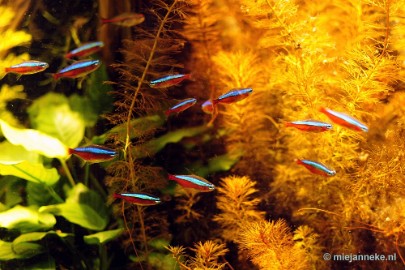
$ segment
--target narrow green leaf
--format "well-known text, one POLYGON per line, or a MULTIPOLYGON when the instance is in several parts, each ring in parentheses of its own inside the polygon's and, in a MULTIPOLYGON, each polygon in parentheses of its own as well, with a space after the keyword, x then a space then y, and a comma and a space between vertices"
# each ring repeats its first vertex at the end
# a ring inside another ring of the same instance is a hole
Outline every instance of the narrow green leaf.
POLYGON ((53 93, 49 93, 35 100, 28 110, 32 124, 35 129, 53 137, 59 140, 68 147, 73 148, 78 146, 84 135, 85 125, 84 120, 78 112, 72 111, 69 105, 69 100, 64 95, 53 93))
POLYGON ((84 242, 88 244, 95 244, 97 245, 106 243, 120 236, 124 230, 121 227, 120 229, 105 231, 89 235, 84 236, 84 242))
POLYGON ((41 240, 46 236, 49 235, 60 235, 60 237, 65 237, 69 234, 64 233, 60 233, 60 234, 54 231, 51 231, 47 232, 32 232, 23 234, 14 239, 13 243, 14 245, 19 244, 25 242, 33 242, 41 240))
POLYGON ((33 151, 48 157, 52 158, 56 157, 63 158, 68 156, 68 150, 66 146, 57 139, 41 132, 33 129, 21 129, 12 127, 2 120, 0 120, 0 124, 3 134, 9 142, 15 145, 20 145, 24 147, 27 151, 33 151))
POLYGON ((198 135, 204 132, 208 129, 206 126, 198 126, 200 127, 188 128, 181 129, 165 134, 158 138, 149 141, 144 144, 135 147, 132 153, 134 156, 134 158, 143 158, 149 156, 153 156, 164 148, 167 144, 172 143, 177 143, 183 139, 187 137, 193 137, 198 135))
POLYGON ((41 163, 33 164, 27 161, 25 161, 18 164, 10 165, 6 165, 0 164, 0 175, 11 175, 36 183, 41 183, 45 184, 49 186, 53 185, 57 182, 60 177, 56 169, 52 168, 49 169, 44 167, 41 163))
POLYGON ((55 224, 56 220, 54 216, 48 213, 40 213, 33 207, 26 207, 17 205, 13 208, 1 213, 0 214, 0 226, 9 229, 16 229, 22 232, 30 232, 40 230, 48 229, 52 228, 55 224))
MULTIPOLYGON (((165 119, 159 115, 153 115, 147 116, 131 120, 130 125, 130 133, 131 131, 130 137, 131 139, 140 137, 145 135, 160 127, 165 123, 165 119)), ((106 140, 109 136, 113 134, 117 136, 119 140, 125 140, 127 127, 126 123, 116 126, 107 132, 99 136, 97 136, 92 139, 93 143, 100 144, 104 144, 106 140)))
POLYGON ((201 177, 205 177, 212 173, 223 171, 227 171, 231 169, 234 164, 239 160, 242 155, 242 151, 239 152, 232 155, 228 153, 223 155, 217 156, 214 157, 208 160, 208 164, 207 166, 203 166, 199 163, 197 163, 192 166, 191 165, 191 170, 201 177))

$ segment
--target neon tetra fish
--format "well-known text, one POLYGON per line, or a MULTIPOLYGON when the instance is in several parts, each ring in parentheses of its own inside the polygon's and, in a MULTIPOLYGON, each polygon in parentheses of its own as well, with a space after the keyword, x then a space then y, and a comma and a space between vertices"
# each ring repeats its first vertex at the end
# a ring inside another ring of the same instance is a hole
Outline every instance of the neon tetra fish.
POLYGON ((181 101, 177 104, 169 109, 165 112, 165 115, 168 116, 173 113, 178 113, 183 111, 187 109, 196 104, 197 100, 194 98, 190 98, 181 101))
POLYGON ((204 178, 194 175, 173 175, 169 174, 169 180, 175 181, 180 185, 185 188, 190 188, 198 190, 204 192, 209 192, 214 190, 215 186, 204 178))
POLYGON ((136 204, 136 205, 145 206, 155 205, 161 203, 161 199, 159 197, 146 193, 122 193, 118 194, 114 194, 113 197, 116 198, 122 199, 128 202, 136 204))
POLYGON ((314 120, 305 120, 301 121, 287 122, 285 124, 286 127, 292 127, 296 128, 300 130, 312 132, 322 132, 333 129, 332 128, 332 125, 328 123, 318 121, 314 120))
POLYGON ((246 98, 253 92, 253 89, 251 88, 244 88, 240 89, 233 89, 226 93, 218 97, 217 99, 213 100, 213 105, 215 105, 219 103, 229 104, 232 103, 237 102, 246 98))
POLYGON ((117 151, 108 148, 103 146, 97 145, 90 145, 88 146, 82 147, 78 147, 73 149, 69 148, 69 154, 73 154, 79 157, 85 161, 88 162, 92 163, 96 163, 105 162, 113 159, 118 155, 117 151))
POLYGON ((319 111, 325 114, 332 121, 337 124, 348 128, 357 131, 361 131, 368 132, 368 127, 356 119, 346 114, 339 112, 334 111, 327 108, 326 108, 321 107, 319 111))
POLYGON ((211 100, 208 100, 204 102, 201 106, 202 110, 207 114, 213 114, 214 109, 213 102, 212 104, 211 100))
POLYGON ((100 65, 100 61, 98 60, 80 60, 82 61, 77 61, 61 70, 53 75, 54 79, 57 80, 60 78, 77 78, 82 77, 92 72, 97 69, 100 65))
POLYGON ((71 51, 65 55, 65 58, 69 59, 77 57, 77 58, 89 56, 90 55, 101 50, 104 46, 104 43, 100 41, 96 42, 86 43, 79 47, 71 51))
POLYGON ((173 74, 175 75, 170 75, 160 78, 153 80, 149 83, 150 87, 153 88, 167 88, 175 85, 180 83, 185 80, 191 78, 191 74, 173 74))
POLYGON ((18 64, 5 68, 5 72, 8 73, 15 73, 21 75, 26 75, 38 73, 43 71, 49 67, 48 63, 37 61, 31 60, 29 61, 25 61, 19 64, 18 64))
POLYGON ((302 165, 311 172, 322 176, 330 177, 336 175, 336 171, 329 168, 324 165, 324 164, 317 162, 309 160, 303 160, 297 159, 296 162, 297 164, 302 165))
POLYGON ((141 23, 145 20, 145 16, 143 14, 126 12, 109 19, 103 18, 101 20, 102 24, 114 24, 119 26, 128 27, 132 27, 137 25, 141 23))

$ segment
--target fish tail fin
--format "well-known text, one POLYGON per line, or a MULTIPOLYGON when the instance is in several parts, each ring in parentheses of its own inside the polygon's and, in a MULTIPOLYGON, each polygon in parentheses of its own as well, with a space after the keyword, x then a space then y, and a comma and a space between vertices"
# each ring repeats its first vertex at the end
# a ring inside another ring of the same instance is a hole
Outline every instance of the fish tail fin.
POLYGON ((116 193, 114 193, 113 196, 114 199, 122 198, 120 197, 122 196, 116 193))
POLYGON ((170 174, 168 174, 168 179, 174 181, 176 180, 176 177, 174 175, 170 174))
POLYGON ((297 163, 295 164, 299 164, 302 165, 303 163, 301 159, 296 159, 298 158, 295 159, 293 160, 297 163))
POLYGON ((294 125, 290 122, 285 121, 284 124, 285 127, 291 127, 294 125))
POLYGON ((170 116, 171 112, 171 110, 166 110, 165 113, 166 117, 170 116))

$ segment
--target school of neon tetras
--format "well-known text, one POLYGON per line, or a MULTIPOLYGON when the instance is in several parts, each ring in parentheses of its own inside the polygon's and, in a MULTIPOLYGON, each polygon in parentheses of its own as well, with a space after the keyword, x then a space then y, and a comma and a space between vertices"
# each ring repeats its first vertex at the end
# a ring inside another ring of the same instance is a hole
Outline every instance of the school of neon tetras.
MULTIPOLYGON (((77 60, 52 75, 55 80, 63 78, 69 78, 74 79, 83 77, 96 70, 102 63, 98 60, 89 59, 79 60, 93 54, 101 50, 104 46, 103 41, 88 42, 64 55, 67 60, 77 60)), ((99 145, 90 145, 86 146, 69 149, 69 154, 77 156, 86 162, 91 163, 97 163, 109 161, 115 159, 118 155, 118 151, 99 145)), ((240 88, 236 89, 232 89, 214 99, 210 99, 203 102, 201 106, 202 111, 208 114, 213 114, 211 122, 214 120, 218 105, 223 104, 225 105, 235 103, 246 98, 253 93, 253 88, 240 88)), ((186 189, 192 189, 202 192, 210 192, 215 190, 215 186, 207 180, 197 175, 178 175, 168 174, 168 180, 174 181, 179 185, 186 189)), ((334 123, 343 127, 356 131, 368 132, 368 127, 356 119, 344 113, 322 107, 318 110, 324 114, 334 123)), ((136 193, 125 192, 112 194, 115 199, 121 199, 127 202, 142 206, 149 206, 161 203, 161 199, 154 195, 140 192, 136 193)), ((34 74, 45 70, 49 67, 48 63, 34 60, 30 60, 5 68, 5 73, 14 73, 18 76, 34 74)), ((286 127, 293 127, 301 131, 308 132, 326 132, 333 128, 332 124, 311 119, 288 122, 284 122, 286 127)), ((171 74, 163 77, 154 79, 149 82, 149 87, 161 89, 175 86, 186 80, 191 79, 191 74, 171 74)), ((130 27, 143 22, 145 17, 141 14, 131 13, 125 13, 110 19, 101 19, 102 24, 113 24, 126 27, 130 27)), ((296 159, 296 163, 303 166, 311 173, 326 177, 336 176, 336 171, 321 163, 316 161, 303 159, 296 159)), ((198 102, 196 98, 188 98, 178 102, 164 112, 167 117, 173 114, 177 114, 184 111, 193 106, 198 102)))

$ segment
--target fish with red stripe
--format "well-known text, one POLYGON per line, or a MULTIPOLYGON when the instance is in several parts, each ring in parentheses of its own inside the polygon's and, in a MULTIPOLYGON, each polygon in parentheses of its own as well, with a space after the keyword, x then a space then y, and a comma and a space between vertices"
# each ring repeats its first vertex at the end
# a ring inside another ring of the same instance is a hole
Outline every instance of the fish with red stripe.
POLYGON ((197 100, 194 98, 190 98, 181 101, 169 109, 165 112, 165 115, 168 116, 174 113, 179 113, 191 107, 196 104, 197 100))
POLYGON ((116 193, 112 196, 117 199, 122 199, 126 201, 137 205, 144 206, 148 206, 155 205, 161 203, 161 199, 159 197, 146 193, 122 193, 118 194, 116 193))
POLYGON ((198 190, 204 192, 209 192, 214 190, 215 186, 211 183, 205 179, 199 176, 195 175, 174 175, 168 174, 168 179, 176 182, 180 185, 185 188, 189 188, 198 190))
POLYGON ((315 174, 316 174, 327 177, 335 176, 336 175, 336 171, 327 167, 327 166, 321 163, 315 161, 309 160, 302 160, 298 159, 297 158, 296 163, 303 166, 311 172, 315 174))
POLYGON ((313 132, 322 132, 327 131, 332 129, 332 125, 328 123, 323 122, 314 120, 301 120, 303 121, 285 122, 285 126, 288 127, 293 127, 300 130, 304 131, 313 132))
POLYGON ((65 58, 69 59, 76 58, 86 57, 94 53, 99 51, 104 47, 104 43, 100 41, 96 41, 98 42, 94 42, 86 43, 79 47, 71 51, 65 55, 65 58))
POLYGON ((100 145, 89 145, 87 146, 74 148, 74 149, 69 148, 69 154, 73 154, 79 157, 85 161, 88 162, 93 163, 97 163, 109 161, 113 159, 117 156, 118 152, 114 150, 100 145))
POLYGON ((125 12, 111 18, 101 18, 101 22, 103 25, 106 24, 112 24, 125 27, 132 27, 144 22, 145 18, 144 14, 136 13, 125 12))
POLYGON ((364 124, 362 123, 358 120, 346 114, 339 112, 334 111, 330 109, 321 107, 319 111, 325 114, 330 120, 339 125, 353 130, 358 131, 368 132, 368 127, 364 124))
POLYGON ((5 72, 8 73, 14 73, 20 75, 26 75, 38 73, 43 71, 49 67, 48 63, 39 61, 31 60, 29 61, 25 61, 21 63, 8 67, 5 68, 5 72))
POLYGON ((168 75, 161 78, 156 79, 151 81, 150 82, 149 84, 151 88, 167 88, 178 84, 187 79, 191 79, 191 74, 174 74, 172 75, 168 75))
POLYGON ((233 89, 226 93, 218 97, 217 99, 213 100, 213 105, 215 105, 219 103, 228 104, 234 103, 242 100, 246 98, 250 95, 252 94, 253 90, 252 88, 242 88, 240 89, 233 89))
POLYGON ((97 69, 100 65, 100 61, 98 60, 80 60, 82 61, 77 61, 70 65, 64 68, 58 72, 52 75, 55 80, 57 80, 60 78, 77 78, 85 76, 90 73, 97 69))

